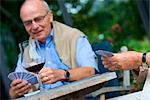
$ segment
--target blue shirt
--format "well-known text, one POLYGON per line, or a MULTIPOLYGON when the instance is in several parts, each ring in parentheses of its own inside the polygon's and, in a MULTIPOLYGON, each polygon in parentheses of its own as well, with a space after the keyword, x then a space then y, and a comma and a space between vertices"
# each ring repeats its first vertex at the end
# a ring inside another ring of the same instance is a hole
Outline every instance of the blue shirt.
MULTIPOLYGON (((54 69, 58 69, 67 70, 71 67, 69 67, 63 63, 62 63, 61 59, 60 59, 58 54, 56 48, 53 37, 54 33, 53 30, 52 30, 49 37, 46 39, 46 43, 44 44, 43 44, 39 42, 40 48, 41 46, 41 51, 45 59, 45 63, 44 67, 50 67, 54 69)), ((92 50, 91 46, 86 37, 81 37, 77 40, 76 55, 76 62, 78 67, 83 67, 90 66, 97 70, 98 72, 98 68, 95 60, 95 55, 93 51, 92 50)), ((68 84, 70 82, 63 82, 59 81, 53 84, 45 85, 43 85, 42 88, 47 89, 49 89, 64 85, 64 84, 68 84)), ((16 69, 15 71, 18 72, 22 72, 27 71, 22 67, 21 62, 21 58, 19 55, 19 57, 16 69)))

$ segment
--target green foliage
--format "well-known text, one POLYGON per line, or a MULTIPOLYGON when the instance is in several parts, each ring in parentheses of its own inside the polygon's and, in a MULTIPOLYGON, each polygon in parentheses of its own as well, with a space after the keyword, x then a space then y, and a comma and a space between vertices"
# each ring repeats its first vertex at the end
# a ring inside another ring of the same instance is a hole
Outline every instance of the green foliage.
MULTIPOLYGON (((67 7, 67 10, 71 16, 73 21, 73 27, 75 27, 79 29, 85 33, 90 41, 91 44, 95 42, 102 42, 103 40, 98 39, 99 35, 103 35, 104 36, 104 40, 107 40, 111 42, 113 46, 114 52, 118 52, 119 51, 121 46, 125 45, 128 46, 129 50, 135 50, 143 52, 148 51, 150 50, 149 43, 149 41, 145 38, 146 36, 138 9, 137 10, 136 0, 120 0, 119 2, 115 2, 119 0, 106 0, 102 1, 98 0, 65 0, 66 4, 66 5, 70 5, 70 7, 71 8, 67 7), (75 9, 77 13, 70 12, 68 11, 72 11, 70 9, 75 9), (99 1, 99 3, 95 3, 95 1, 99 1)), ((2 39, 7 36, 8 36, 12 37, 13 41, 13 42, 1 40, 3 41, 8 58, 8 62, 10 66, 15 65, 16 59, 17 59, 16 52, 18 53, 19 51, 18 47, 18 43, 28 39, 28 35, 25 30, 19 17, 19 10, 20 6, 24 0, 7 0, 1 2, 1 8, 2 6, 5 10, 5 14, 1 9, 1 23, 0 27, 1 31, 1 35, 2 39), (17 48, 16 50, 14 49, 17 48)), ((57 2, 57 0, 47 0, 48 3, 53 12, 54 15, 54 19, 63 22, 63 18, 62 13, 57 2)))
POLYGON ((132 50, 138 51, 141 52, 145 52, 149 51, 150 53, 150 42, 146 39, 148 38, 143 38, 145 39, 138 41, 140 40, 133 39, 129 40, 129 42, 128 47, 132 50))
POLYGON ((103 40, 98 40, 98 36, 101 34, 105 35, 104 36, 104 39, 109 41, 112 43, 114 52, 116 52, 120 51, 120 47, 124 45, 128 46, 129 50, 133 50, 133 48, 138 49, 137 46, 130 45, 131 40, 137 40, 139 43, 139 45, 143 45, 144 46, 140 46, 141 50, 139 51, 144 51, 142 50, 146 48, 146 51, 148 51, 148 45, 144 45, 143 44, 142 41, 146 34, 143 28, 143 26, 135 0, 129 0, 125 2, 125 1, 116 2, 116 0, 109 0, 111 1, 104 2, 104 1, 100 4, 98 5, 102 7, 97 7, 97 11, 92 15, 91 15, 87 12, 90 12, 92 8, 93 2, 88 2, 78 14, 73 15, 74 25, 76 27, 80 29, 85 32, 87 36, 88 36, 91 43, 98 41, 102 41, 103 40))

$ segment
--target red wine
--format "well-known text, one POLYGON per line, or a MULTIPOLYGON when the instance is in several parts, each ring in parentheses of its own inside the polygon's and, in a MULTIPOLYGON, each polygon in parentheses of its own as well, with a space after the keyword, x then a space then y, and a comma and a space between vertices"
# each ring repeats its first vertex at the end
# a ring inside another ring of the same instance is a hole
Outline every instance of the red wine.
POLYGON ((38 72, 42 69, 45 63, 41 63, 33 66, 31 66, 25 69, 31 72, 37 73, 38 72))

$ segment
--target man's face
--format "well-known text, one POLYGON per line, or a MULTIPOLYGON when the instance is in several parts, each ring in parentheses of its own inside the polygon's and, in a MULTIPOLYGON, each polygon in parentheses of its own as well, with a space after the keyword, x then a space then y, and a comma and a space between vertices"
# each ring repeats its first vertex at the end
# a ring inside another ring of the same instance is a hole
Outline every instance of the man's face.
POLYGON ((21 8, 20 15, 26 30, 30 36, 36 40, 38 40, 42 42, 43 43, 45 43, 46 39, 49 35, 51 30, 51 22, 53 21, 53 17, 51 11, 50 13, 47 9, 46 10, 44 6, 39 3, 34 3, 36 2, 32 3, 31 4, 33 5, 30 5, 30 3, 25 5, 21 8))

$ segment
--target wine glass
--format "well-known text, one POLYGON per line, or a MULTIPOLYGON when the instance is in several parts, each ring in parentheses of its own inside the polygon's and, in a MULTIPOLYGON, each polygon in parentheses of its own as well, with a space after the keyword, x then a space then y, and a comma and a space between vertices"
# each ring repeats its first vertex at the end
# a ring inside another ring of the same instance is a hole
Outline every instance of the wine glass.
POLYGON ((39 78, 38 76, 38 72, 42 69, 45 63, 45 60, 43 54, 42 56, 42 51, 40 47, 38 42, 36 40, 35 42, 36 48, 35 48, 37 56, 36 58, 32 59, 25 59, 24 56, 24 51, 27 46, 29 46, 29 41, 27 41, 29 40, 25 41, 19 44, 19 46, 21 54, 21 63, 24 69, 28 72, 34 73, 37 77, 39 82, 40 88, 41 91, 42 87, 42 83, 39 78))

